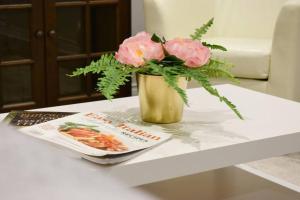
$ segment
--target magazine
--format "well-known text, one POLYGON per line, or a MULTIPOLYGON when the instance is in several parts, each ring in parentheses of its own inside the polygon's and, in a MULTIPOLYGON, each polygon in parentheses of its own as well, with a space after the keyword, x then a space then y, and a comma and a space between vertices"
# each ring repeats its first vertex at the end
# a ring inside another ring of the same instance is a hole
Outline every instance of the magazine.
POLYGON ((27 126, 31 126, 37 124, 60 118, 74 114, 76 113, 72 112, 55 112, 37 111, 11 111, 2 121, 10 125, 20 127, 27 126))
POLYGON ((156 145, 170 138, 170 135, 162 132, 153 131, 144 127, 118 120, 103 113, 95 113, 90 112, 86 113, 80 113, 28 127, 19 129, 26 134, 58 144, 80 153, 85 159, 102 164, 111 164, 127 160, 156 145))

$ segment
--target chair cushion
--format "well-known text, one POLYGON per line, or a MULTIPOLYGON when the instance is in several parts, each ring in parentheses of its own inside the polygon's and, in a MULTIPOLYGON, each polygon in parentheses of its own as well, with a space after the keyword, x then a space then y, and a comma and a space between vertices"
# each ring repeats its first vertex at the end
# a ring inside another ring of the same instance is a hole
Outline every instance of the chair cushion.
POLYGON ((206 42, 212 44, 218 44, 223 46, 227 48, 227 51, 224 52, 219 50, 213 50, 213 57, 223 60, 226 60, 234 64, 235 67, 232 70, 234 75, 239 78, 264 79, 268 78, 270 62, 271 46, 272 42, 271 39, 258 39, 236 38, 225 38, 217 37, 215 38, 207 38, 202 40, 206 42))

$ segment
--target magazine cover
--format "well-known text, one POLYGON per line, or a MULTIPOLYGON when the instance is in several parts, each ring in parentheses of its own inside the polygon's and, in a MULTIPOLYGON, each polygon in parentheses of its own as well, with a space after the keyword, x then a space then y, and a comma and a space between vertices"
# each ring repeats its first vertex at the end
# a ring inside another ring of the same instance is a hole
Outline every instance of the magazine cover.
POLYGON ((170 135, 165 133, 152 131, 143 127, 128 123, 125 123, 114 118, 112 118, 103 113, 90 113, 79 113, 33 126, 20 129, 23 132, 32 136, 52 142, 69 148, 83 154, 85 158, 93 161, 97 160, 101 157, 107 159, 113 160, 115 158, 123 157, 128 158, 142 150, 146 149, 169 139, 170 135))
POLYGON ((36 111, 11 111, 3 120, 3 122, 13 126, 21 126, 19 127, 27 126, 31 126, 37 124, 60 118, 74 114, 76 113, 71 112, 54 112, 36 111))

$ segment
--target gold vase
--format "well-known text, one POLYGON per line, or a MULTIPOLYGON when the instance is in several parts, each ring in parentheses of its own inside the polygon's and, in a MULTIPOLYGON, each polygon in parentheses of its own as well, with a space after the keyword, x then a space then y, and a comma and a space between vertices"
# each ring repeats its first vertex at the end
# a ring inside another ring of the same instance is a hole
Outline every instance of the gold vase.
MULTIPOLYGON (((146 75, 138 74, 138 86, 140 105, 141 117, 143 121, 153 123, 163 123, 163 124, 179 122, 182 118, 183 106, 183 101, 177 92, 167 84, 162 76, 146 75)), ((186 89, 187 83, 186 79, 183 77, 178 77, 177 79, 179 88, 186 89)))

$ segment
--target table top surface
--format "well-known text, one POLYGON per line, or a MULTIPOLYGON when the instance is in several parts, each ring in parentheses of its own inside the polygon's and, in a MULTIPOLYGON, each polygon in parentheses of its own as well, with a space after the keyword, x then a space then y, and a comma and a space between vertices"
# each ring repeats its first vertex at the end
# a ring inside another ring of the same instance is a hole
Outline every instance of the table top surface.
POLYGON ((138 97, 132 97, 116 99, 112 101, 100 101, 77 104, 48 108, 38 110, 81 112, 97 111, 106 113, 132 123, 146 126, 152 129, 169 133, 173 135, 172 139, 148 151, 129 161, 109 167, 109 171, 116 176, 132 185, 139 185, 200 172, 238 164, 293 152, 300 151, 300 103, 295 102, 264 94, 227 84, 216 86, 220 93, 232 101, 238 108, 246 120, 240 120, 224 103, 220 103, 218 99, 210 95, 202 88, 188 89, 189 107, 185 107, 183 119, 180 123, 161 125, 142 122, 139 115, 139 106, 138 97))
POLYGON ((75 200, 89 199, 109 199, 115 200, 134 199, 153 200, 157 199, 152 195, 145 191, 134 188, 130 188, 126 185, 108 174, 105 169, 99 167, 93 163, 85 161, 72 152, 62 148, 58 148, 46 142, 20 133, 10 127, 0 124, 1 135, 0 146, 0 154, 1 158, 0 171, 0 199, 19 200, 37 200, 41 199, 46 200, 66 200, 70 199, 75 200))

